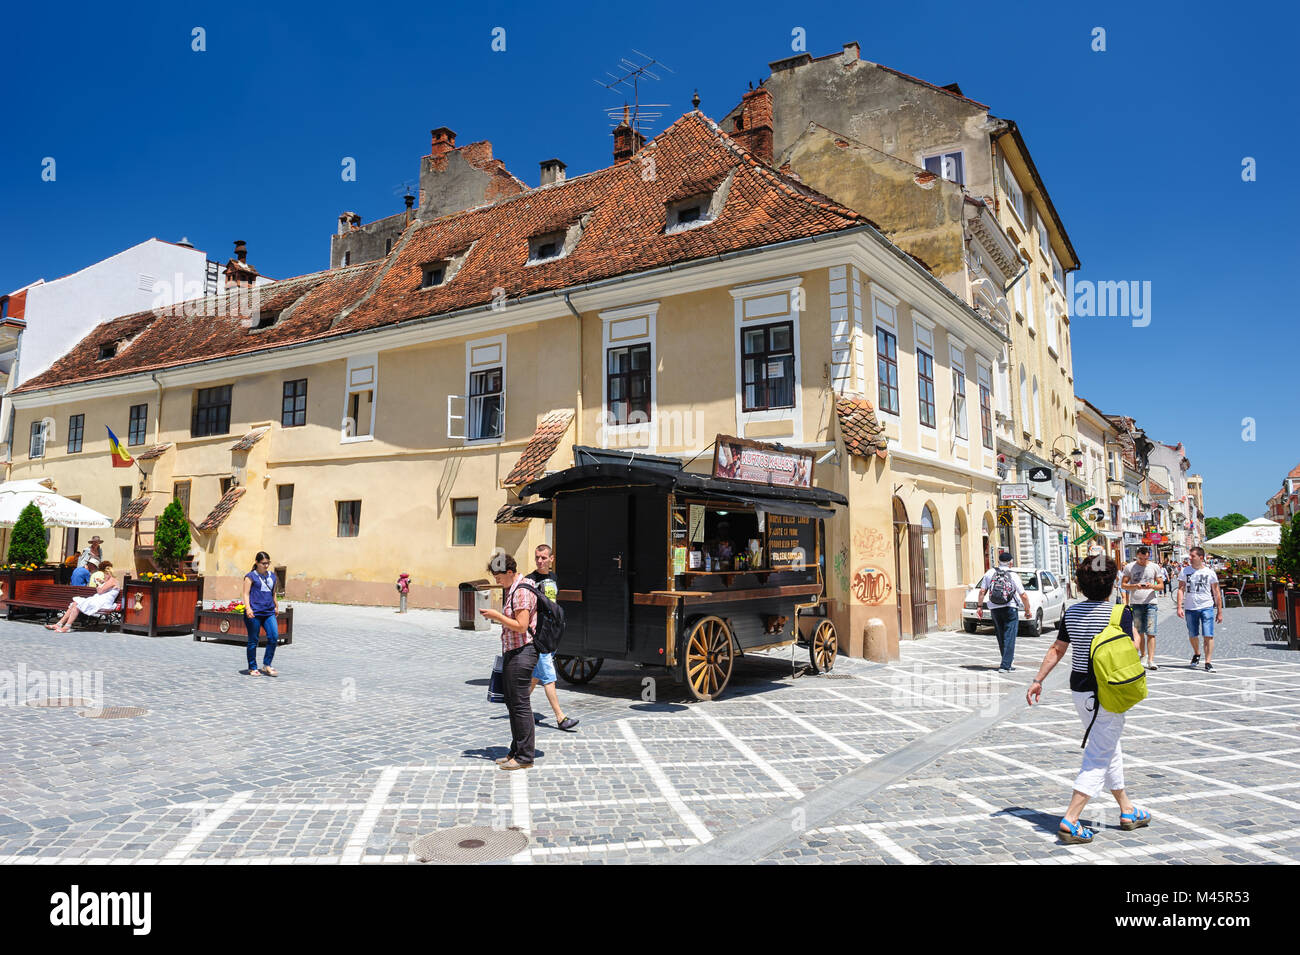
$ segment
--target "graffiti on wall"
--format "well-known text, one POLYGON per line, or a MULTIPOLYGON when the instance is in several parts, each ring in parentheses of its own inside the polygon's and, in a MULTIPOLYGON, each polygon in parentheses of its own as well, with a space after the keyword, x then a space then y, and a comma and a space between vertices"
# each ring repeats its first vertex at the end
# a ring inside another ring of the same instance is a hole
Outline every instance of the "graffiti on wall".
POLYGON ((889 598, 892 591, 892 583, 888 574, 885 570, 871 567, 864 567, 856 572, 853 577, 851 591, 855 599, 862 603, 870 605, 879 605, 889 598))
POLYGON ((857 554, 862 558, 868 560, 880 560, 888 555, 888 542, 886 537, 879 529, 860 527, 854 531, 854 547, 857 554))

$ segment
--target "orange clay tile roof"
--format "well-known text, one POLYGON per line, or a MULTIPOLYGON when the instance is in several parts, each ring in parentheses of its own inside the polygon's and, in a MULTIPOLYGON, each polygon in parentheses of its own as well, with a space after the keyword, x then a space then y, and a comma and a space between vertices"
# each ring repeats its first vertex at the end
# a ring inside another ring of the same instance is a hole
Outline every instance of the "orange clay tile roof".
POLYGON ((149 501, 146 495, 129 502, 120 518, 113 524, 116 529, 132 529, 137 525, 149 501))
POLYGON ((277 316, 268 328, 253 330, 247 290, 113 319, 102 324, 47 370, 15 391, 28 391, 184 365, 319 340, 493 304, 502 288, 506 301, 791 240, 820 236, 865 225, 865 218, 760 162, 704 115, 695 110, 682 116, 631 160, 469 210, 429 220, 414 220, 384 259, 256 286, 260 314, 277 316), (665 232, 667 199, 703 190, 734 172, 726 201, 714 222, 669 234, 665 232), (581 238, 566 256, 528 265, 529 239, 582 221, 581 238), (434 288, 422 288, 422 265, 468 253, 452 279, 434 288), (99 360, 99 346, 128 339, 113 358, 99 360))
POLYGON ((1168 495, 1169 491, 1165 487, 1154 480, 1148 479, 1150 492, 1155 495, 1168 495))
POLYGON ((870 401, 864 398, 839 396, 836 401, 836 410, 845 444, 850 454, 865 458, 873 454, 883 460, 886 456, 887 438, 870 401))
POLYGON ((217 530, 233 510, 237 502, 244 494, 246 490, 243 486, 234 486, 227 491, 213 509, 201 523, 196 526, 199 531, 212 531, 217 530))
POLYGON ((241 440, 231 448, 232 452, 246 451, 250 449, 264 436, 271 430, 269 427, 262 427, 249 432, 243 436, 241 440))
POLYGON ((141 461, 148 460, 152 460, 160 457, 173 446, 171 442, 153 446, 135 455, 135 459, 141 461))
POLYGON ((502 506, 498 511, 495 517, 495 523, 500 524, 523 524, 528 522, 529 518, 523 516, 519 516, 516 512, 518 506, 508 504, 502 506))
POLYGON ((1296 479, 1300 479, 1300 464, 1297 464, 1287 475, 1288 478, 1296 479))
POLYGON ((573 419, 575 412, 571 409, 550 411, 539 424, 513 469, 504 480, 505 486, 518 487, 544 476, 546 467, 573 419))

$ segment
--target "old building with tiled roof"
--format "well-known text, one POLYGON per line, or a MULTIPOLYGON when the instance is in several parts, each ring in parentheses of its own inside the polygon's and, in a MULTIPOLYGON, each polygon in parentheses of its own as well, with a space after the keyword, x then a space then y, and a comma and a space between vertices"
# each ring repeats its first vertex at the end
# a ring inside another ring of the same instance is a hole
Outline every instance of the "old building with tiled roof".
MULTIPOLYGON (((496 191, 472 207, 442 215, 411 215, 381 258, 107 321, 14 395, 19 434, 34 421, 84 416, 85 446, 73 452, 53 441, 40 458, 16 455, 13 478, 56 476, 61 490, 104 512, 117 513, 130 476, 108 466, 105 424, 120 433, 128 417, 148 423, 142 444, 165 449, 140 461, 148 504, 138 520, 149 521, 174 497, 190 517, 208 597, 234 596, 256 550, 266 550, 283 573, 289 598, 386 603, 399 573, 410 573, 413 605, 453 607, 459 581, 478 578, 496 547, 526 558, 552 532, 544 518, 519 513, 521 484, 569 465, 574 445, 639 449, 706 469, 715 434, 810 449, 821 459, 816 481, 847 495, 852 503, 828 530, 828 587, 846 651, 863 653, 868 622, 880 618, 895 637, 938 622, 901 611, 902 600, 934 590, 926 575, 890 583, 888 606, 853 595, 852 576, 867 567, 893 575, 891 461, 896 455, 937 489, 907 519, 961 545, 959 566, 944 573, 935 607, 947 620, 964 577, 982 569, 998 474, 990 435, 993 383, 985 374, 1005 343, 999 328, 888 240, 863 216, 774 167, 761 127, 734 138, 696 110, 644 144, 627 124, 617 128, 611 166, 517 191, 489 164, 496 191), (915 432, 914 453, 884 440, 885 427, 915 432), (892 366, 877 362, 880 341, 889 341, 892 366)), ((129 550, 134 529, 121 527, 107 548, 129 550)), ((236 256, 232 277, 254 267, 236 256)))

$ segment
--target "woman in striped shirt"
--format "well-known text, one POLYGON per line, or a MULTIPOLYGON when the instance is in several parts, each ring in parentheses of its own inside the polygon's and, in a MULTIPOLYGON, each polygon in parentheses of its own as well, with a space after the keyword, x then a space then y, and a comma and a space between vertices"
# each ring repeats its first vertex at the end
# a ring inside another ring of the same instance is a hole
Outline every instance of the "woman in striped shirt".
MULTIPOLYGON (((1134 806, 1125 790, 1120 739, 1126 716, 1098 708, 1096 681, 1090 658, 1091 640, 1108 625, 1114 606, 1110 599, 1118 571, 1117 563, 1103 554, 1083 558, 1076 570, 1076 580, 1086 599, 1066 609, 1058 638, 1048 650, 1037 674, 1027 693, 1027 701, 1031 706, 1041 698, 1042 682, 1068 651, 1071 656, 1070 686, 1076 711, 1085 728, 1091 726, 1080 771, 1075 781, 1073 795, 1059 827, 1059 837, 1065 843, 1090 843, 1095 833, 1078 822, 1084 807, 1104 787, 1110 790, 1121 808, 1120 827, 1127 831, 1150 824, 1151 814, 1134 806)), ((1125 607, 1120 626, 1133 639, 1132 612, 1125 607)))

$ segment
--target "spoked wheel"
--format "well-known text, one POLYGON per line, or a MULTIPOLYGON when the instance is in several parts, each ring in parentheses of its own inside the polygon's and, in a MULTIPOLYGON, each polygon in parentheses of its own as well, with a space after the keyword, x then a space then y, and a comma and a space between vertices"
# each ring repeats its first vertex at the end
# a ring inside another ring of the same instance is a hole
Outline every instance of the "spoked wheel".
POLYGON ((734 651, 731 632, 725 621, 715 616, 706 616, 695 622, 691 627, 683 643, 682 663, 685 682, 692 695, 699 700, 710 700, 719 697, 729 682, 734 662, 734 651))
POLYGON ((603 663, 603 658, 589 658, 570 656, 557 656, 555 659, 558 675, 568 683, 578 685, 587 683, 598 674, 603 663))
POLYGON ((811 661, 814 672, 828 672, 833 669, 837 655, 838 648, 836 631, 832 622, 828 619, 820 622, 809 641, 809 649, 811 661))

